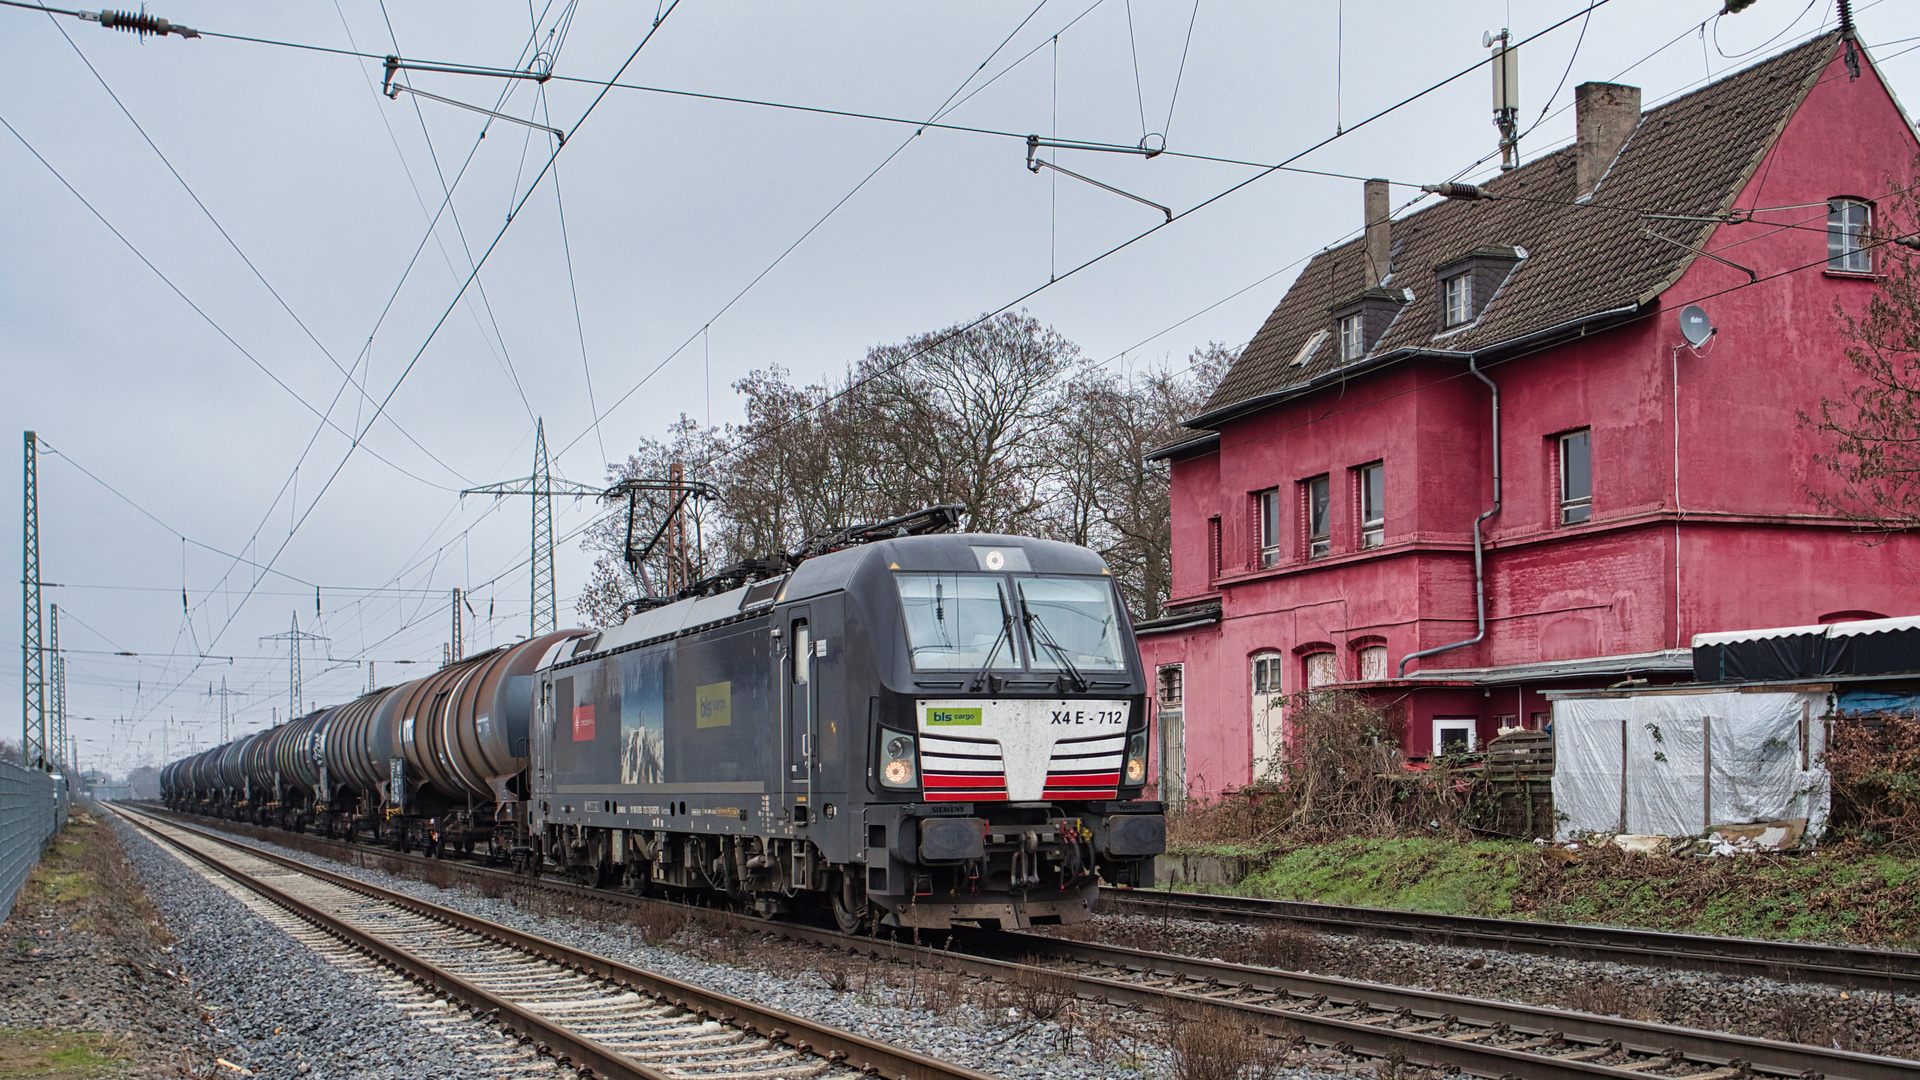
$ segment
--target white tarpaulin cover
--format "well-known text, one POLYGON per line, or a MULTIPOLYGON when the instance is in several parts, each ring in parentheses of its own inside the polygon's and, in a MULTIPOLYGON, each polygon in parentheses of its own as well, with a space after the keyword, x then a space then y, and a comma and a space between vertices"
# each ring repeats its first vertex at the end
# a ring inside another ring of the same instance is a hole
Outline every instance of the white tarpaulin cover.
POLYGON ((1561 838, 1584 832, 1698 836, 1714 825, 1807 818, 1811 837, 1823 832, 1828 809, 1827 775, 1819 760, 1824 748, 1825 693, 1743 693, 1728 691, 1561 699, 1554 702, 1555 769, 1553 791, 1561 838))

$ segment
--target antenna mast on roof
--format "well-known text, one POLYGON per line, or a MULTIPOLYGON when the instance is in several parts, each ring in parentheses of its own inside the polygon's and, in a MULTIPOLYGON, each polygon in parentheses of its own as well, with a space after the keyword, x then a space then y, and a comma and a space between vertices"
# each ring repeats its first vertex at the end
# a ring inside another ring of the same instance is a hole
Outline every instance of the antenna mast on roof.
POLYGON ((1496 125, 1500 132, 1501 167, 1504 172, 1518 167, 1518 137, 1519 87, 1517 47, 1511 44, 1510 30, 1504 28, 1496 34, 1490 31, 1483 33, 1483 46, 1494 50, 1490 63, 1492 75, 1492 106, 1496 125))

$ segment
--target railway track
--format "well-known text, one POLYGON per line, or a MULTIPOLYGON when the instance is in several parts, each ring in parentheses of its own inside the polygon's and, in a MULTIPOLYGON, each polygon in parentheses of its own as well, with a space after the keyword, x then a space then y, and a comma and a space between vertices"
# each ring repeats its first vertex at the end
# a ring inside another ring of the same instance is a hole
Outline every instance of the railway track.
MULTIPOLYGON (((1229 1016, 1269 1035, 1381 1058, 1492 1077, 1572 1078, 1653 1076, 1705 1080, 1764 1077, 1840 1080, 1920 1080, 1920 1062, 1337 978, 1309 975, 1017 933, 984 933, 955 937, 954 948, 934 949, 786 923, 766 923, 767 931, 822 947, 1027 985, 1040 980, 1078 998, 1175 1015, 1203 1015, 1213 1022, 1229 1016)), ((542 886, 611 902, 650 903, 642 898, 543 881, 542 886)))
POLYGON ((1100 910, 1109 913, 1257 924, 1291 924, 1331 933, 1368 935, 1437 944, 1753 976, 1920 995, 1920 953, 1834 945, 1683 934, 1646 930, 1438 914, 1215 895, 1107 888, 1101 889, 1100 910))
POLYGON ((118 812, 162 845, 197 861, 450 1002, 515 1034, 539 1053, 589 1076, 619 1080, 748 1080, 879 1075, 907 1080, 990 1080, 985 1074, 623 964, 251 847, 207 831, 120 808, 118 812))

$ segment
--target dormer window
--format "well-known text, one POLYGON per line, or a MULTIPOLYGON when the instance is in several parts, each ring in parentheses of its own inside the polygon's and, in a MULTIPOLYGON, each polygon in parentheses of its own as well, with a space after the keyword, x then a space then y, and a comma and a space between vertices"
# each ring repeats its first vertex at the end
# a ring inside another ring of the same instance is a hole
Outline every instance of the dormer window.
POLYGON ((1340 335, 1340 357, 1343 362, 1357 360, 1365 355, 1364 324, 1363 316, 1357 313, 1342 318, 1339 323, 1340 335))
POLYGON ((1480 318, 1506 281, 1528 254, 1523 249, 1512 246, 1482 246, 1438 266, 1435 271, 1439 286, 1440 322, 1442 334, 1469 326, 1480 318))
POLYGON ((1473 276, 1471 272, 1462 272, 1443 280, 1443 326, 1450 328, 1471 322, 1475 316, 1473 297, 1473 276))
POLYGON ((1412 295, 1405 290, 1373 286, 1346 298, 1328 309, 1338 335, 1339 356, 1342 363, 1351 363, 1362 359, 1374 352, 1412 295))
POLYGON ((1871 205, 1865 202, 1853 199, 1831 199, 1829 203, 1827 232, 1828 246, 1828 269, 1835 272, 1868 274, 1873 271, 1871 251, 1867 246, 1871 221, 1871 205))

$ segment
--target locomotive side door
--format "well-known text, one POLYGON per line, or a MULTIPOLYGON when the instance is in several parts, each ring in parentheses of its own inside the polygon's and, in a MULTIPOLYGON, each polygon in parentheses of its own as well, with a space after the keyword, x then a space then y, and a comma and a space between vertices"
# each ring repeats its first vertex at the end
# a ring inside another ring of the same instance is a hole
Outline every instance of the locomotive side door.
POLYGON ((790 788, 802 795, 810 794, 815 739, 816 689, 814 675, 814 648, 809 608, 802 606, 788 611, 788 646, 783 679, 787 698, 786 753, 786 777, 790 788))

